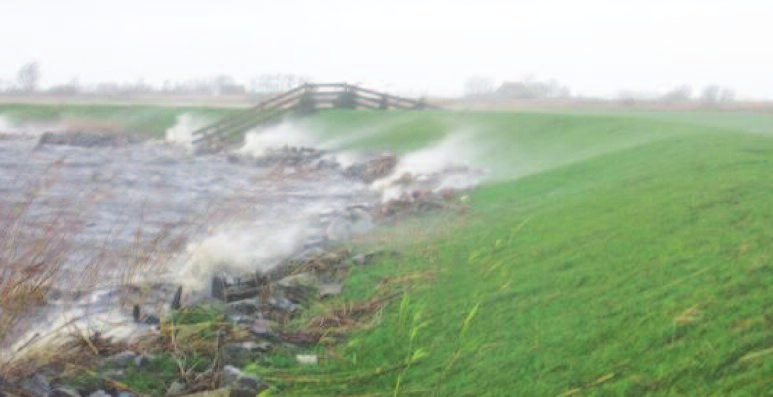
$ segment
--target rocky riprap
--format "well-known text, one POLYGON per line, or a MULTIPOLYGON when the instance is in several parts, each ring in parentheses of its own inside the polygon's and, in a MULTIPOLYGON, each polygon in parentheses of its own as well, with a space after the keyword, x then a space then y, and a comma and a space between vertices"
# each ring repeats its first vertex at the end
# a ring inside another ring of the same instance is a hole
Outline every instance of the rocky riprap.
MULTIPOLYGON (((218 273, 212 277, 210 285, 211 296, 189 296, 178 286, 165 284, 155 289, 159 296, 151 300, 165 300, 164 311, 137 302, 132 309, 134 320, 146 332, 145 339, 153 340, 156 351, 134 344, 110 341, 95 334, 80 345, 90 361, 104 370, 100 384, 78 389, 70 388, 53 366, 39 368, 30 376, 0 380, 0 388, 12 395, 111 396, 132 397, 132 393, 115 386, 130 369, 151 371, 154 355, 170 348, 168 319, 204 306, 214 308, 223 315, 227 324, 217 338, 217 353, 207 370, 189 373, 168 385, 167 395, 183 395, 217 387, 228 387, 231 395, 253 396, 270 386, 258 378, 244 374, 238 368, 247 363, 259 361, 279 348, 297 352, 298 363, 314 365, 318 357, 305 353, 307 347, 320 342, 321 338, 344 341, 345 335, 323 332, 317 328, 296 330, 285 328, 288 321, 298 317, 311 304, 331 299, 344 292, 346 278, 353 267, 371 265, 380 257, 399 255, 388 251, 354 252, 342 248, 337 242, 350 238, 353 233, 366 231, 377 224, 401 219, 418 213, 442 210, 464 210, 466 206, 459 196, 473 185, 467 182, 448 183, 457 176, 480 175, 476 170, 460 167, 419 175, 405 174, 384 186, 397 192, 386 200, 357 203, 321 211, 317 228, 325 232, 309 239, 298 252, 277 262, 266 271, 264 265, 240 274, 218 273)), ((343 169, 327 153, 313 149, 284 147, 266 152, 266 156, 253 159, 242 156, 231 156, 227 161, 249 167, 248 161, 254 161, 254 166, 318 170, 324 171, 323 175, 336 175, 368 184, 391 176, 400 160, 392 153, 381 154, 343 169)), ((75 134, 69 138, 56 138, 59 144, 96 145, 115 145, 124 143, 75 134)), ((343 325, 347 320, 334 316, 320 320, 343 325)), ((380 302, 363 305, 362 313, 376 310, 380 302)), ((40 139, 48 145, 54 138, 40 139)))
POLYGON ((92 132, 84 131, 67 131, 65 132, 44 132, 40 137, 38 141, 38 146, 49 145, 59 145, 89 148, 120 147, 140 143, 142 140, 133 135, 125 134, 92 132))

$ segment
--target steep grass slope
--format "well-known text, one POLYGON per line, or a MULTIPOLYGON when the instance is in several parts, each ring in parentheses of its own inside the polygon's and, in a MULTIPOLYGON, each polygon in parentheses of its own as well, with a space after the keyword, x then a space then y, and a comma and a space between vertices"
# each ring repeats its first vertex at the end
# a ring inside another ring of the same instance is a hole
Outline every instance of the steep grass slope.
POLYGON ((166 130, 175 125, 177 116, 186 113, 192 113, 209 118, 220 118, 241 111, 241 109, 176 107, 105 105, 42 105, 20 104, 0 104, 0 115, 11 123, 40 122, 52 123, 63 122, 93 122, 110 124, 131 133, 136 133, 155 138, 163 138, 166 130))
MULTIPOLYGON (((484 114, 432 116, 415 130, 437 123, 478 120, 483 138, 501 143, 487 157, 502 166, 519 164, 507 155, 509 146, 546 161, 530 177, 493 183, 478 190, 472 197, 474 212, 467 216, 433 220, 431 233, 413 223, 383 233, 405 255, 356 272, 347 285, 347 300, 366 298, 381 277, 419 276, 413 291, 382 313, 380 326, 357 334, 347 347, 322 353, 328 358, 316 369, 252 369, 273 380, 286 380, 289 394, 310 395, 647 395, 763 395, 771 392, 770 377, 773 370, 773 292, 773 259, 771 255, 773 207, 773 140, 763 136, 687 123, 623 116, 484 114), (400 241, 388 237, 402 234, 400 241)), ((378 135, 382 143, 404 148, 438 138, 424 134, 409 138, 410 122, 378 135)), ((344 125, 338 121, 332 116, 328 123, 344 125)))

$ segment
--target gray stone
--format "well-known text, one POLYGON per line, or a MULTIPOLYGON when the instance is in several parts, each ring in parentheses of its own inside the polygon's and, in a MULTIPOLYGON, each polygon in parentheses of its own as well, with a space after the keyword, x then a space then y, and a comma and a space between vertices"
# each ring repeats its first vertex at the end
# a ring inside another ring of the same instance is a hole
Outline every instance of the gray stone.
POLYGON ((319 294, 319 281, 317 276, 309 272, 305 272, 283 278, 276 283, 277 289, 279 293, 294 301, 299 302, 306 300, 319 294))
POLYGON ((145 316, 143 322, 147 325, 159 325, 160 323, 160 319, 157 315, 153 314, 147 314, 149 315, 145 316))
POLYGON ((103 390, 97 390, 89 395, 89 397, 112 397, 112 396, 103 390))
POLYGON ((300 309, 300 306, 292 302, 288 299, 284 297, 271 297, 269 300, 269 305, 274 309, 283 311, 289 313, 293 313, 300 309))
POLYGON ((269 337, 270 335, 271 322, 268 320, 262 318, 258 318, 249 326, 249 330, 256 336, 261 337, 269 337))
POLYGON ((227 306, 230 313, 239 314, 252 315, 260 311, 261 304, 260 300, 256 298, 246 299, 229 303, 227 306))
POLYGON ((137 397, 137 395, 131 392, 123 391, 122 391, 117 394, 117 397, 137 397))
POLYGON ((127 135, 121 135, 109 133, 97 133, 77 131, 67 131, 69 132, 59 133, 46 132, 41 135, 38 144, 39 146, 46 145, 60 145, 86 147, 88 148, 95 147, 115 147, 124 146, 139 142, 137 138, 127 135))
POLYGON ((231 390, 230 396, 237 396, 241 397, 246 396, 254 397, 261 391, 267 388, 267 385, 258 378, 244 373, 236 367, 228 365, 223 368, 223 376, 224 386, 231 390))
POLYGON ((226 346, 226 351, 233 353, 241 353, 245 352, 250 353, 257 351, 257 345, 255 342, 251 342, 247 342, 237 343, 230 344, 226 346))
POLYGON ((129 363, 137 358, 137 355, 133 352, 128 351, 119 353, 106 358, 105 362, 109 365, 113 365, 119 368, 125 368, 129 363))
POLYGON ((20 387, 22 390, 34 396, 49 396, 52 391, 52 388, 46 377, 41 374, 35 374, 21 382, 20 387))
POLYGON ((231 321, 237 324, 248 324, 253 321, 254 317, 242 314, 232 314, 231 316, 230 314, 231 321))

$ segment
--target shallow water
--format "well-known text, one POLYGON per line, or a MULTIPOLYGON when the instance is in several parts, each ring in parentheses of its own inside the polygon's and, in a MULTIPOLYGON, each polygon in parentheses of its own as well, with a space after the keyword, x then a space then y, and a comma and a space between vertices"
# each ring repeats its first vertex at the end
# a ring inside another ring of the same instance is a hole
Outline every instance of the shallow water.
MULTIPOLYGON (((25 192, 35 191, 25 213, 24 233, 30 237, 40 234, 50 219, 72 219, 72 226, 67 231, 72 246, 54 285, 61 296, 46 307, 28 315, 14 330, 16 346, 31 337, 29 327, 35 323, 35 331, 45 334, 71 321, 81 321, 83 326, 94 328, 116 327, 107 323, 129 319, 130 307, 125 299, 118 305, 115 300, 129 296, 139 300, 137 289, 127 288, 127 274, 132 274, 131 285, 160 280, 199 286, 205 284, 211 271, 224 264, 243 269, 269 266, 276 259, 324 237, 324 226, 315 221, 316 214, 341 210, 351 203, 376 202, 378 197, 362 184, 348 180, 334 171, 275 178, 253 164, 230 164, 224 156, 193 156, 185 148, 161 142, 153 142, 116 148, 89 148, 47 145, 38 148, 34 139, 0 139, 0 208, 8 209, 25 200, 25 192), (166 236, 146 260, 151 264, 137 270, 138 252, 148 248, 161 233, 166 236), (89 291, 85 294, 67 294, 76 290, 89 291), (51 184, 36 189, 45 180, 51 184)), ((168 298, 169 289, 158 287, 155 294, 145 294, 158 305, 168 298)))

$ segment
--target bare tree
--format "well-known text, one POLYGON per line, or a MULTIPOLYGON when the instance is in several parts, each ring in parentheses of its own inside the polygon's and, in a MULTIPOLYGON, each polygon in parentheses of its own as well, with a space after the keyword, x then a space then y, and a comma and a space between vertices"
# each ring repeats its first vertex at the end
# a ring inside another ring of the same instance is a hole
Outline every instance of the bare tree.
POLYGON ((735 100, 735 95, 736 95, 734 90, 730 88, 724 88, 720 91, 719 96, 719 100, 722 102, 731 102, 735 100))
POLYGON ((717 102, 719 95, 720 87, 716 85, 710 85, 705 87, 701 95, 701 102, 706 103, 713 103, 717 102))
POLYGON ((682 85, 671 90, 664 95, 663 95, 661 99, 668 102, 682 102, 691 100, 692 94, 692 87, 688 85, 682 85))
POLYGON ((40 77, 40 71, 39 66, 37 62, 31 62, 21 67, 17 74, 17 80, 23 91, 28 93, 35 92, 37 89, 40 77))

